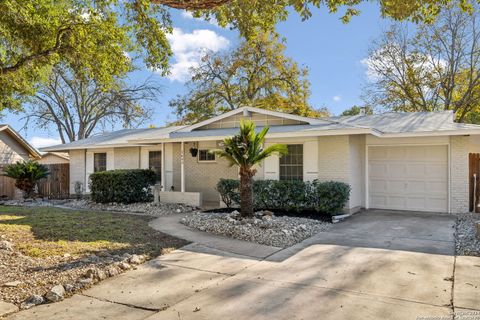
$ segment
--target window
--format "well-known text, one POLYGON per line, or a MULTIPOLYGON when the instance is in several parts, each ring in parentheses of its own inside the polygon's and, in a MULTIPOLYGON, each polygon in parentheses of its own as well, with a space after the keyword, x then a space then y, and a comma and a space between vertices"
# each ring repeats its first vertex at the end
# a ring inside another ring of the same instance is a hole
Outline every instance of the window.
POLYGON ((198 153, 198 161, 201 162, 206 162, 211 161, 209 162, 215 161, 215 154, 208 152, 210 151, 205 149, 203 150, 199 150, 198 153))
POLYGON ((94 172, 99 172, 108 170, 107 169, 107 154, 105 153, 94 153, 94 172))
POLYGON ((280 180, 303 180, 303 145, 300 144, 296 145, 287 145, 288 150, 288 154, 280 158, 280 180))
POLYGON ((156 177, 157 182, 160 182, 161 180, 161 160, 162 162, 161 155, 161 151, 150 151, 149 154, 149 168, 155 172, 157 179, 156 177))

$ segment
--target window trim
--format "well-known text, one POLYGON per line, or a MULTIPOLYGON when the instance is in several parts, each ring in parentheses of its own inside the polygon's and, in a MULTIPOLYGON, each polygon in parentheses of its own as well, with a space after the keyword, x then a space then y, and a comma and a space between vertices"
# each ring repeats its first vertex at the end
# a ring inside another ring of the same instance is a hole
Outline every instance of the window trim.
POLYGON ((198 149, 197 160, 197 162, 202 163, 216 163, 217 161, 217 159, 216 154, 212 154, 214 158, 213 160, 201 160, 200 157, 201 151, 206 151, 208 155, 209 151, 209 149, 198 149))
MULTIPOLYGON (((301 164, 293 165, 286 165, 287 166, 301 166, 301 179, 282 179, 281 174, 281 168, 282 166, 281 159, 285 157, 286 156, 284 156, 279 159, 278 165, 279 163, 278 179, 281 181, 304 181, 305 177, 304 167, 305 165, 305 152, 304 143, 285 143, 286 146, 296 146, 294 145, 302 146, 302 162, 301 164)), ((283 166, 285 166, 285 165, 284 163, 283 166)))
POLYGON ((103 172, 108 170, 108 153, 106 152, 94 152, 93 155, 93 171, 94 173, 99 172, 103 172), (96 155, 105 155, 105 170, 96 170, 96 161, 95 159, 96 155))

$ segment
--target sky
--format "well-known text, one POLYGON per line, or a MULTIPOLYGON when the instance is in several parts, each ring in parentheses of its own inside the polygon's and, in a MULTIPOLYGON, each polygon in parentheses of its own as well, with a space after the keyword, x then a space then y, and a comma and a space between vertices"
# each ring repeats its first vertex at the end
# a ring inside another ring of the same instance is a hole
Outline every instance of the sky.
MULTIPOLYGON (((295 12, 289 16, 288 20, 279 24, 276 29, 286 40, 286 55, 292 58, 299 64, 309 69, 309 79, 311 83, 311 92, 310 103, 315 108, 326 107, 336 115, 356 104, 361 104, 361 90, 368 80, 366 66, 364 62, 371 43, 391 22, 380 17, 378 4, 369 2, 360 6, 361 15, 353 18, 347 25, 340 21, 341 13, 331 15, 325 8, 314 10, 312 18, 302 22, 295 12)), ((128 81, 139 83, 151 78, 160 85, 162 93, 159 102, 150 105, 154 110, 152 117, 144 126, 153 125, 159 127, 176 119, 168 105, 169 100, 187 91, 184 82, 188 79, 189 68, 196 65, 201 56, 201 52, 206 49, 214 51, 231 50, 240 42, 237 31, 221 28, 214 24, 193 17, 185 11, 174 10, 173 15, 174 32, 167 36, 174 54, 171 60, 171 75, 163 77, 153 70, 142 67, 130 75, 128 81)), ((0 122, 7 123, 17 130, 37 148, 60 143, 58 136, 54 128, 36 128, 32 124, 24 128, 23 115, 7 114, 0 122)))

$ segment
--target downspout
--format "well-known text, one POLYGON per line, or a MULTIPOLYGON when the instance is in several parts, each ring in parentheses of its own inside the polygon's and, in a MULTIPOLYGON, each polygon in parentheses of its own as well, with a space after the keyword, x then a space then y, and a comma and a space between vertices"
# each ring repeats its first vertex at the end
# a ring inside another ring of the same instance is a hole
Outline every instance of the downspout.
POLYGON ((473 185, 473 212, 477 212, 477 201, 476 196, 477 190, 477 175, 475 172, 473 175, 474 184, 473 185))

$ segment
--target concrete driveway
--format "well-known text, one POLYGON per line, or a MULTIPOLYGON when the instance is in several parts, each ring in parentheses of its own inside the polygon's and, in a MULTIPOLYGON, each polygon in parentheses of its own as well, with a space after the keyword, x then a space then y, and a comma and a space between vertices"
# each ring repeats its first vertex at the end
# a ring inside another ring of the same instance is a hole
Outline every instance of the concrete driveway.
MULTIPOLYGON (((459 319, 480 319, 480 291, 480 259, 467 257, 462 261, 454 256, 454 217, 445 215, 376 211, 370 211, 359 214, 344 222, 333 226, 329 232, 322 233, 284 251, 277 248, 252 246, 252 254, 248 255, 249 243, 212 240, 199 233, 200 243, 194 243, 172 253, 158 258, 132 271, 107 280, 83 293, 59 303, 41 306, 12 315, 10 319, 146 319, 150 320, 169 319, 340 319, 452 319, 454 311, 459 319), (222 245, 236 250, 220 250, 211 244, 222 245), (254 258, 256 252, 261 249, 266 256, 254 258), (246 252, 242 256, 233 252, 246 252), (460 270, 458 277, 455 270, 460 270)), ((165 228, 171 228, 172 218, 160 218, 157 222, 165 228)), ((184 230, 186 237, 195 237, 195 231, 184 230)))

